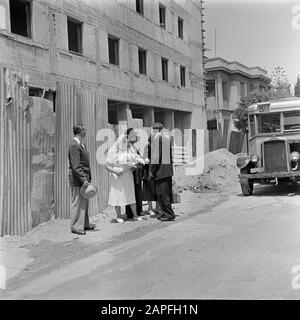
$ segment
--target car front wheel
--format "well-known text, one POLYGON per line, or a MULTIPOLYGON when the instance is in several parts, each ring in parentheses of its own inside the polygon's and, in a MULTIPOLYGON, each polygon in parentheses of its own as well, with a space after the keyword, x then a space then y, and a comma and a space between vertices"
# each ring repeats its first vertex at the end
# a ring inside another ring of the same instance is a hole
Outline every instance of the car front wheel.
MULTIPOLYGON (((253 180, 251 180, 244 178, 242 178, 240 179, 241 189, 244 196, 249 196, 253 194, 253 180)), ((247 174, 249 173, 249 169, 245 168, 241 170, 241 174, 247 174)))

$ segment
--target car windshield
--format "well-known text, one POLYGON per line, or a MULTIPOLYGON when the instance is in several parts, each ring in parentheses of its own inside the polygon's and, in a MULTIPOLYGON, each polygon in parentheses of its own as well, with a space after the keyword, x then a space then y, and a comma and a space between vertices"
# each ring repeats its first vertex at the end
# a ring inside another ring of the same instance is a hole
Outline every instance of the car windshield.
POLYGON ((281 132, 280 119, 280 113, 272 113, 270 114, 261 114, 257 115, 258 131, 258 133, 266 133, 281 132))
POLYGON ((300 130, 300 111, 292 111, 288 112, 284 112, 284 131, 289 131, 300 130))

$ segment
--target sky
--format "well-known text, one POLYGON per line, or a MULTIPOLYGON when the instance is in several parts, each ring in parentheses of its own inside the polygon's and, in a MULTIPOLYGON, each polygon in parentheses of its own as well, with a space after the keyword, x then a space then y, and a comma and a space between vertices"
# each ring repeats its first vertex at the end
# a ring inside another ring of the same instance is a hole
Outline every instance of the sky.
POLYGON ((206 47, 210 51, 206 51, 206 55, 210 58, 215 57, 215 28, 216 30, 216 55, 230 61, 238 61, 250 67, 255 66, 260 66, 266 69, 270 73, 277 65, 286 68, 288 78, 293 87, 297 79, 297 75, 300 74, 300 0, 205 0, 204 4, 205 12, 206 47))

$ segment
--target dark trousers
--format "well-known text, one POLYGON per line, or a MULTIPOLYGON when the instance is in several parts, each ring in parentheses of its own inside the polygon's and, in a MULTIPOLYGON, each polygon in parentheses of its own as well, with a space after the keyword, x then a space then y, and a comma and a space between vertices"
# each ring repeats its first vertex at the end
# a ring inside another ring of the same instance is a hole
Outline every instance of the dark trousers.
POLYGON ((155 184, 156 192, 159 204, 164 215, 168 218, 173 219, 175 218, 175 214, 172 208, 171 202, 172 182, 172 177, 168 177, 163 179, 157 180, 155 180, 155 184))
MULTIPOLYGON (((140 215, 142 211, 142 184, 140 183, 136 184, 135 182, 134 186, 135 190, 136 206, 137 210, 137 215, 140 215)), ((126 205, 125 207, 125 211, 127 218, 133 218, 133 214, 130 205, 126 205)))

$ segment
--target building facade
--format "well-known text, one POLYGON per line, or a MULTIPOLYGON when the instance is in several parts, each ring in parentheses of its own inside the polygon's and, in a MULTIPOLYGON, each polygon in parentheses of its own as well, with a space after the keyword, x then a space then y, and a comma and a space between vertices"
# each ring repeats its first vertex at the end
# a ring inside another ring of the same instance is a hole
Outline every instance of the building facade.
MULTIPOLYGON (((125 122, 127 125, 149 127, 156 121, 162 122, 169 129, 206 128, 206 114, 204 96, 203 65, 203 46, 202 31, 203 25, 201 1, 195 0, 97 0, 0 0, 0 65, 4 69, 3 83, 8 73, 12 77, 20 76, 27 89, 27 93, 32 104, 31 113, 35 110, 46 112, 35 105, 47 104, 48 116, 51 111, 51 130, 35 126, 36 134, 41 136, 41 132, 47 141, 54 144, 48 151, 30 148, 35 162, 33 168, 52 161, 53 191, 53 207, 49 203, 56 217, 68 217, 69 195, 67 179, 67 163, 66 150, 72 135, 72 123, 81 121, 88 127, 90 134, 88 141, 92 156, 96 158, 97 143, 95 138, 99 129, 125 122), (14 74, 5 70, 14 70, 14 74)), ((92 165, 99 183, 100 194, 94 204, 93 214, 106 206, 108 181, 106 171, 98 165, 95 160, 92 165)), ((5 222, 2 218, 2 233, 20 233, 5 226, 5 222)), ((31 175, 39 176, 41 169, 31 170, 31 175)), ((37 191, 43 184, 40 179, 38 185, 32 189, 37 191)), ((37 217, 35 224, 48 219, 37 217)), ((6 86, 6 104, 10 102, 6 86)), ((29 202, 34 199, 33 191, 29 202)), ((16 145, 16 152, 22 147, 16 145)), ((36 214, 41 211, 37 205, 36 214)), ((21 162, 16 161, 17 165, 22 166, 21 162)), ((14 83, 11 77, 9 83, 14 83)))
MULTIPOLYGON (((231 135, 231 131, 234 130, 232 119, 232 115, 239 104, 242 98, 253 92, 263 92, 271 88, 270 79, 267 75, 267 71, 260 67, 248 67, 236 61, 230 62, 222 58, 217 57, 208 59, 205 61, 206 93, 207 113, 208 129, 221 131, 222 141, 221 146, 229 148, 231 135)), ((217 148, 218 143, 214 145, 213 149, 217 148)))

